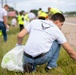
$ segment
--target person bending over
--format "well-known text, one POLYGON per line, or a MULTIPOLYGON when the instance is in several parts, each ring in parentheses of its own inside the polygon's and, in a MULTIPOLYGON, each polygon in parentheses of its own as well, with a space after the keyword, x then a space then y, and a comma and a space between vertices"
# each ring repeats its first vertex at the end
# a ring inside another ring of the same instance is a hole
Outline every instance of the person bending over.
POLYGON ((62 46, 70 56, 72 59, 76 60, 76 54, 75 50, 72 49, 72 48, 67 41, 64 35, 61 31, 61 28, 65 20, 65 18, 62 14, 58 13, 57 13, 53 15, 52 16, 49 20, 41 20, 39 19, 31 21, 18 35, 17 38, 19 46, 21 44, 22 44, 23 37, 27 35, 28 33, 29 35, 28 39, 24 47, 23 60, 23 64, 24 72, 31 72, 35 70, 37 65, 39 65, 47 63, 46 68, 47 69, 51 69, 57 67, 57 60, 59 55, 61 44, 62 46))

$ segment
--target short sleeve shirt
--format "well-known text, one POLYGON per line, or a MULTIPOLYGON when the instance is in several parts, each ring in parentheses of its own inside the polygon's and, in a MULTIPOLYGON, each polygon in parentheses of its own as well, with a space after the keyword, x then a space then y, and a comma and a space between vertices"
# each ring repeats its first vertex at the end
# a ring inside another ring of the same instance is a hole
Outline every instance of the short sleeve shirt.
POLYGON ((3 16, 7 16, 7 11, 3 8, 1 8, 0 11, 0 21, 3 21, 3 16))
POLYGON ((29 37, 26 44, 25 43, 24 51, 34 57, 42 53, 45 53, 49 51, 51 47, 53 42, 56 40, 57 40, 59 44, 62 44, 66 42, 66 38, 65 37, 61 31, 52 21, 44 20, 34 20, 31 22, 25 27, 29 33, 29 37))
POLYGON ((29 12, 28 17, 31 19, 35 18, 35 14, 34 13, 30 13, 29 12))

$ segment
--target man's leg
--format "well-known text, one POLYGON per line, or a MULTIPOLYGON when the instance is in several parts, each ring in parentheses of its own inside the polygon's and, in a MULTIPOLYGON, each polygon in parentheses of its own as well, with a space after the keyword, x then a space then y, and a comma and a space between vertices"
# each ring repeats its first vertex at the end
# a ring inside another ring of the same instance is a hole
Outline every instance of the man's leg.
POLYGON ((57 41, 54 41, 52 45, 52 46, 47 54, 41 57, 34 60, 30 58, 29 58, 24 55, 24 60, 23 58, 24 62, 23 60, 24 64, 27 62, 29 62, 33 64, 33 70, 37 69, 36 68, 36 65, 40 65, 45 63, 48 62, 48 65, 46 66, 51 67, 56 67, 57 66, 56 61, 57 61, 60 49, 60 46, 57 41))
POLYGON ((24 27, 24 25, 20 24, 20 32, 24 27))
POLYGON ((50 61, 48 62, 47 67, 50 69, 56 67, 57 67, 57 63, 56 63, 58 58, 61 45, 57 43, 59 42, 55 41, 53 42, 55 43, 53 43, 50 51, 52 52, 52 57, 50 61))
POLYGON ((2 32, 4 39, 5 43, 7 41, 7 37, 6 28, 3 22, 0 22, 0 28, 2 31, 2 32))
POLYGON ((23 68, 27 68, 27 66, 29 70, 30 68, 31 67, 32 67, 32 70, 30 71, 34 71, 36 68, 36 66, 34 62, 34 59, 28 57, 23 54, 23 68), (31 65, 31 66, 28 66, 27 62, 28 63, 32 64, 31 65))
POLYGON ((6 43, 7 39, 7 35, 6 28, 5 25, 2 29, 2 33, 4 37, 4 40, 6 43))

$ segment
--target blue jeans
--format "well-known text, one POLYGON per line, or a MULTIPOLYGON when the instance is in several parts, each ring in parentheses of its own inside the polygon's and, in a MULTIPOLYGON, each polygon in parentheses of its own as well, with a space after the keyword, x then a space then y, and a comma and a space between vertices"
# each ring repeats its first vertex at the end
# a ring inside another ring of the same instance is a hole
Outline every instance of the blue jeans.
POLYGON ((59 45, 57 41, 54 41, 48 53, 45 55, 39 58, 35 59, 30 58, 24 55, 23 58, 23 64, 26 64, 28 62, 32 64, 33 66, 33 70, 35 70, 37 65, 41 65, 42 64, 47 63, 47 68, 48 66, 53 68, 57 67, 57 63, 56 63, 59 55, 60 47, 60 43, 59 45))
POLYGON ((6 28, 4 24, 4 22, 0 21, 0 30, 2 30, 3 38, 4 36, 4 41, 7 41, 7 37, 6 28))

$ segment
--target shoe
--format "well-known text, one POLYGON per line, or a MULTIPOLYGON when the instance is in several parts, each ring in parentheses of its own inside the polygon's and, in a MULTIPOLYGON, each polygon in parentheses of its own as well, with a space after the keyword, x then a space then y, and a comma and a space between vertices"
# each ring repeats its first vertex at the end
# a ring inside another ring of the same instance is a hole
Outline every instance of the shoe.
POLYGON ((53 68, 51 67, 46 67, 45 70, 47 72, 51 69, 53 68))
POLYGON ((27 72, 27 73, 31 73, 33 71, 33 67, 31 63, 28 62, 28 64, 27 62, 24 66, 23 64, 24 73, 27 72))

